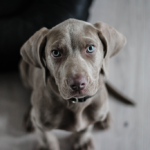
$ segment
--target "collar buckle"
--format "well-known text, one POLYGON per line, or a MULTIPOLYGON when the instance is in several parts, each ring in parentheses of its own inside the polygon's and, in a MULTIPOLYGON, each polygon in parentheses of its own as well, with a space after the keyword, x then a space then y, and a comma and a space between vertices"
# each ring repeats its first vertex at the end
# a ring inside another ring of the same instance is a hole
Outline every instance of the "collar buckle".
POLYGON ((78 102, 78 98, 75 97, 72 101, 72 103, 77 103, 78 102))

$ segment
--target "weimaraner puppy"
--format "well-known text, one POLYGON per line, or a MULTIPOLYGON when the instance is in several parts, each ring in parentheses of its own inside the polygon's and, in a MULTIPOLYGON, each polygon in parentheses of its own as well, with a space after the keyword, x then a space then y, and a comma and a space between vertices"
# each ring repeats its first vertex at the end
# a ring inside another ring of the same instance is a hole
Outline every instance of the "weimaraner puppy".
POLYGON ((51 150, 60 150, 57 139, 52 135, 51 130, 56 129, 61 129, 74 132, 73 135, 73 149, 78 150, 93 150, 94 148, 90 132, 94 124, 98 124, 102 125, 105 121, 106 126, 108 126, 109 111, 108 96, 104 80, 105 76, 108 76, 108 68, 109 58, 116 54, 124 47, 126 40, 124 36, 113 28, 102 22, 100 22, 93 24, 74 19, 69 19, 61 23, 51 29, 43 28, 38 31, 22 46, 21 50, 22 60, 20 64, 20 69, 21 75, 24 85, 32 90, 31 101, 32 106, 30 116, 31 121, 34 128, 40 137, 39 144, 40 142, 40 148, 51 150))

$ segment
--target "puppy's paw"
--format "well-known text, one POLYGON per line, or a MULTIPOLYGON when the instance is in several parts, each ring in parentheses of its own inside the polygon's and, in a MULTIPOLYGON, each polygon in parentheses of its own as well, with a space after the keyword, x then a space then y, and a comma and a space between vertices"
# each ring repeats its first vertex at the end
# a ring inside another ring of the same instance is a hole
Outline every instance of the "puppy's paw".
POLYGON ((38 144, 38 148, 37 146, 36 150, 61 150, 59 148, 53 147, 53 143, 52 146, 39 146, 38 144))
POLYGON ((88 141, 80 145, 80 143, 75 143, 73 147, 73 150, 94 150, 94 146, 92 140, 93 139, 89 139, 88 141))
POLYGON ((79 136, 78 138, 78 135, 75 139, 74 137, 73 150, 94 150, 94 146, 92 138, 88 136, 84 135, 83 136, 79 136))
POLYGON ((49 150, 49 149, 44 147, 40 147, 36 150, 49 150))
POLYGON ((108 113, 106 119, 103 121, 99 121, 95 123, 94 128, 101 130, 104 130, 109 128, 111 124, 111 120, 110 113, 108 113))

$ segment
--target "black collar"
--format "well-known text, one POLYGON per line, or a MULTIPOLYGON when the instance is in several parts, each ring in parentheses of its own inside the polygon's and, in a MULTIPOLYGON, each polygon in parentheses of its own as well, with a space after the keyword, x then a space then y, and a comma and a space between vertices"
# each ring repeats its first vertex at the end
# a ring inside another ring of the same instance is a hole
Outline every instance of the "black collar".
POLYGON ((93 97, 95 95, 91 96, 87 96, 82 98, 72 98, 68 99, 73 102, 71 103, 84 102, 89 98, 93 97))

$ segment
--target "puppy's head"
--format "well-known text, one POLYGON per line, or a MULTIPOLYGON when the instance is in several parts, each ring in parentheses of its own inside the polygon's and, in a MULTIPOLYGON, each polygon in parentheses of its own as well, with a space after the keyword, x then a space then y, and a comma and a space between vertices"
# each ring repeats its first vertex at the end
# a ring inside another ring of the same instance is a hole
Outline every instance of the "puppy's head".
POLYGON ((73 97, 77 97, 79 98, 87 96, 91 96, 95 94, 98 90, 100 86, 102 72, 106 75, 108 75, 108 61, 110 57, 114 55, 123 48, 126 42, 125 37, 114 29, 106 24, 101 22, 99 22, 93 25, 86 22, 73 19, 69 19, 56 26, 50 30, 43 28, 37 32, 25 43, 21 49, 21 54, 24 60, 30 64, 43 69, 44 81, 47 84, 51 84, 52 87, 58 87, 53 89, 61 95, 65 99, 69 99, 73 97))

